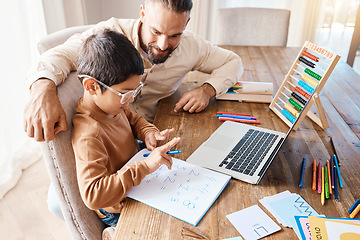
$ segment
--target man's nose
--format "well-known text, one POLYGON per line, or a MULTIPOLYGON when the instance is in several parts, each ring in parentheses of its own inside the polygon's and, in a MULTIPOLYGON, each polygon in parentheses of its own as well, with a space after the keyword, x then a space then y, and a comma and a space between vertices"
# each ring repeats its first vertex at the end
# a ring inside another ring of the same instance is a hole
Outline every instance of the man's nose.
POLYGON ((168 37, 163 35, 162 35, 160 36, 159 37, 157 43, 157 44, 160 49, 161 50, 163 51, 167 49, 168 47, 168 37))

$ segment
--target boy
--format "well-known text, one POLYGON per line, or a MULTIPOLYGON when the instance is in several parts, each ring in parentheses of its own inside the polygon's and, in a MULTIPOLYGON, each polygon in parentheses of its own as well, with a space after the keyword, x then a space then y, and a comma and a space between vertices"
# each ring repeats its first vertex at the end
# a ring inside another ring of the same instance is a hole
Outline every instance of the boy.
POLYGON ((165 139, 168 134, 174 131, 174 129, 167 129, 161 132, 153 125, 148 122, 142 117, 129 110, 128 105, 141 90, 143 84, 140 82, 144 69, 143 63, 140 55, 128 39, 121 33, 109 30, 104 30, 88 37, 84 42, 79 50, 78 67, 78 73, 84 88, 84 96, 78 100, 76 110, 77 114, 73 118, 72 142, 76 158, 77 176, 81 195, 85 204, 96 212, 103 222, 110 226, 115 226, 118 220, 126 192, 140 183, 145 176, 153 172, 164 163, 170 170, 172 163, 172 158, 166 153, 179 142, 181 138, 175 138, 163 146, 156 148, 156 141, 165 139), (123 171, 119 170, 138 150, 135 138, 144 141, 147 147, 152 153, 142 161, 130 165, 123 171))

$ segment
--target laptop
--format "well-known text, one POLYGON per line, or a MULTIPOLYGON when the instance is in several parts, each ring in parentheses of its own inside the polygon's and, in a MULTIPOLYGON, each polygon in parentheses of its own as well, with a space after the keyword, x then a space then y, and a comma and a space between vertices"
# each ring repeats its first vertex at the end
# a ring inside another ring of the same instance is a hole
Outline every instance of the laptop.
POLYGON ((225 121, 199 148, 192 153, 186 161, 193 164, 217 171, 231 176, 234 178, 253 184, 258 184, 281 147, 291 132, 293 128, 303 111, 302 111, 297 118, 287 133, 280 132, 241 123, 229 121, 225 121))

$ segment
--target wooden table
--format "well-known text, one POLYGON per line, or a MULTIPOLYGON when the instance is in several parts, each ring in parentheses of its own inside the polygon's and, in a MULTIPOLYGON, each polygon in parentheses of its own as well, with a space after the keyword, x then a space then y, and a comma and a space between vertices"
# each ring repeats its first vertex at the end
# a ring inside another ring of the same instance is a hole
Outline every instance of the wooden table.
MULTIPOLYGON (((221 239, 233 237, 240 235, 226 217, 226 215, 257 204, 272 218, 276 221, 274 217, 259 203, 259 199, 279 193, 285 190, 300 194, 318 213, 331 217, 349 217, 348 210, 355 200, 360 198, 360 76, 341 59, 322 91, 320 97, 330 126, 327 130, 322 129, 308 118, 304 120, 297 131, 293 131, 279 152, 263 178, 258 185, 252 185, 238 180, 232 179, 226 188, 196 227, 182 221, 146 205, 130 199, 125 200, 125 206, 121 214, 115 234, 115 239, 202 239, 221 239), (333 139, 341 165, 340 169, 345 188, 339 189, 339 202, 334 201, 334 195, 322 206, 320 202, 320 195, 311 189, 312 179, 312 160, 316 159, 324 164, 330 157, 334 153, 329 140, 330 135, 333 139), (303 189, 298 187, 303 156, 307 159, 303 189), (189 231, 199 234, 198 238, 190 236, 189 231)), ((243 103, 211 100, 209 105, 202 113, 192 114, 186 112, 174 113, 173 109, 175 104, 185 91, 195 87, 196 83, 189 83, 181 86, 174 95, 161 101, 155 120, 158 129, 175 128, 176 132, 169 137, 179 136, 183 138, 176 148, 185 151, 175 157, 184 160, 222 124, 216 117, 216 111, 224 111, 246 113, 257 116, 261 123, 261 127, 283 131, 287 131, 288 127, 268 108, 268 104, 252 103, 243 103)), ((273 82, 275 91, 279 87, 297 55, 300 48, 270 47, 225 47, 241 56, 245 70, 242 81, 256 81, 273 82)), ((282 230, 264 239, 297 239, 294 230, 281 226, 282 230)))

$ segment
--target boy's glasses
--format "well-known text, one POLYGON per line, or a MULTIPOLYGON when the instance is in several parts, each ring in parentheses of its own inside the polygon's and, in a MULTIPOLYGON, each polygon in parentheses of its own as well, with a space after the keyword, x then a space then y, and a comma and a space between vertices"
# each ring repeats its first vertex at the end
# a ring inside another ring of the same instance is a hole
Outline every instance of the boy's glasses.
POLYGON ((140 92, 143 86, 143 84, 141 81, 135 90, 131 90, 125 93, 121 93, 110 87, 98 80, 88 75, 78 75, 79 78, 90 78, 94 80, 101 85, 107 89, 111 91, 121 97, 120 102, 122 104, 126 104, 124 103, 128 102, 131 97, 135 98, 140 92))

